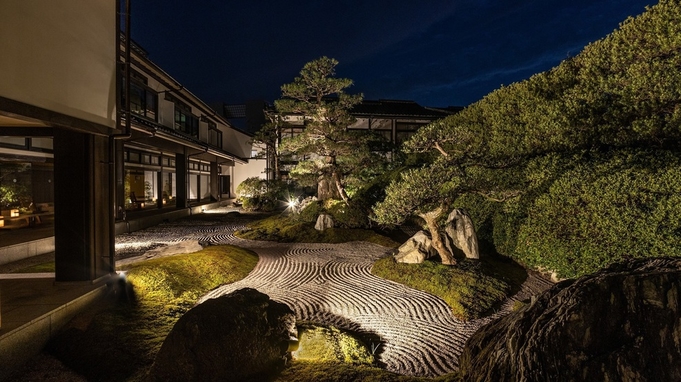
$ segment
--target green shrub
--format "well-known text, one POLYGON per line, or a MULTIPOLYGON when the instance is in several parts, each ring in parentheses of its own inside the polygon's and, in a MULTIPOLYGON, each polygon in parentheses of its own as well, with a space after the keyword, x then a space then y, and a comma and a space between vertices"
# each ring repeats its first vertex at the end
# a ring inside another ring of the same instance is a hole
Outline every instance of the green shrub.
POLYGON ((527 212, 528 218, 519 230, 515 257, 528 265, 557 272, 560 277, 578 277, 627 258, 632 258, 681 255, 681 184, 681 153, 661 150, 642 150, 628 149, 595 156, 563 174, 553 183, 548 192, 540 196, 527 212))
POLYGON ((262 195, 246 198, 243 199, 242 207, 244 210, 251 211, 272 212, 279 208, 279 200, 275 198, 271 195, 266 193, 262 195))
POLYGON ((319 215, 323 212, 322 203, 321 201, 312 201, 306 206, 304 208, 297 217, 300 222, 307 223, 315 223, 319 215))
POLYGON ((324 202, 326 212, 332 216, 337 227, 342 228, 368 228, 369 226, 368 212, 360 206, 352 202, 349 206, 341 200, 328 200, 324 202))
POLYGON ((258 177, 249 177, 243 181, 237 186, 236 191, 238 198, 249 198, 259 196, 263 194, 266 190, 266 180, 258 177))
POLYGON ((342 243, 354 241, 365 241, 392 248, 396 248, 399 244, 389 238, 369 230, 363 229, 351 229, 335 228, 327 229, 322 232, 315 230, 313 223, 302 223, 297 218, 277 214, 250 224, 246 230, 236 232, 237 236, 245 239, 284 242, 309 243, 315 242, 332 243, 342 243))
POLYGON ((236 187, 238 199, 242 201, 242 207, 248 211, 255 211, 270 212, 280 208, 280 200, 286 200, 285 194, 288 194, 288 184, 282 181, 269 181, 256 177, 251 177, 246 179, 236 187))

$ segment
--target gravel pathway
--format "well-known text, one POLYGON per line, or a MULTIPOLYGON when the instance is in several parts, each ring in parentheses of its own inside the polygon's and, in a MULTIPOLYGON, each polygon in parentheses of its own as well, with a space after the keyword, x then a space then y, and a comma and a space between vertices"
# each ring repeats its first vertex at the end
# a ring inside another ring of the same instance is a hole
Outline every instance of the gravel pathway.
POLYGON ((235 237, 232 233, 256 217, 246 215, 224 214, 216 213, 199 215, 117 237, 117 256, 121 258, 138 256, 151 249, 185 240, 195 240, 205 244, 231 244, 254 250, 261 258, 253 271, 243 280, 217 288, 204 296, 202 300, 217 297, 245 287, 254 288, 291 307, 299 320, 308 320, 371 334, 381 339, 376 343, 378 358, 386 369, 400 374, 432 377, 452 372, 458 368, 458 358, 465 342, 479 327, 510 310, 516 300, 523 300, 550 287, 551 283, 531 274, 518 293, 506 301, 495 314, 481 319, 464 322, 453 317, 450 308, 439 298, 372 275, 370 271, 373 262, 389 253, 386 248, 365 242, 356 242, 340 244, 289 244, 243 240, 235 237))

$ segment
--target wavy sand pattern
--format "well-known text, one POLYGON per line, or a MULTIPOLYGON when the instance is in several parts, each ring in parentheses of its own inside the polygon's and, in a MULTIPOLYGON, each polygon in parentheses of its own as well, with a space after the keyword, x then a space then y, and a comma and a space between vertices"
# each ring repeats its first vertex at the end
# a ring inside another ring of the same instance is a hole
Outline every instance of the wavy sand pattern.
POLYGON ((216 214, 211 228, 210 217, 203 216, 200 225, 190 219, 156 227, 150 231, 139 231, 121 238, 117 243, 123 249, 127 243, 138 242, 169 243, 181 240, 194 240, 214 244, 232 244, 254 250, 261 257, 256 267, 246 278, 238 282, 220 287, 208 293, 202 300, 217 297, 245 287, 254 288, 291 307, 299 320, 311 320, 344 328, 371 333, 380 337, 379 360, 388 370, 402 374, 433 377, 457 370, 459 356, 466 340, 482 325, 510 310, 515 300, 522 300, 549 287, 549 282, 530 276, 519 293, 506 301, 495 315, 481 319, 464 322, 453 317, 450 308, 439 298, 372 275, 369 270, 375 260, 388 254, 387 248, 364 242, 356 242, 340 244, 290 244, 250 241, 237 238, 230 233, 242 227, 247 218, 232 218, 228 221, 216 214))

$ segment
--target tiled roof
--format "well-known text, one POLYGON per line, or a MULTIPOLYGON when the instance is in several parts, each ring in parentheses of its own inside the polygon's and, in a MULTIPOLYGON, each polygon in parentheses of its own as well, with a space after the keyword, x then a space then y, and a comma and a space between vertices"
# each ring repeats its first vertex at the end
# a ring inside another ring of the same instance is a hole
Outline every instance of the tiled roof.
POLYGON ((403 100, 382 100, 365 100, 361 103, 357 105, 351 110, 351 114, 355 116, 390 116, 394 117, 401 116, 417 117, 442 118, 455 113, 457 110, 429 108, 424 107, 413 101, 403 100))
POLYGON ((246 118, 246 104, 232 104, 228 105, 223 105, 224 114, 225 118, 229 119, 234 118, 246 118))

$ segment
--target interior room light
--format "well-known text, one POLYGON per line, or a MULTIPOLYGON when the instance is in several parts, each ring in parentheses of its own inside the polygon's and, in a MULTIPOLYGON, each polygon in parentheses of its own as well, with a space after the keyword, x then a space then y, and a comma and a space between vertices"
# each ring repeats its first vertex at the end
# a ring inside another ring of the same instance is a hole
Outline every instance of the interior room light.
POLYGON ((10 212, 10 217, 18 217, 19 215, 19 209, 11 209, 10 212))

